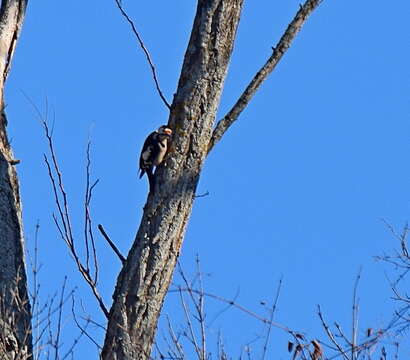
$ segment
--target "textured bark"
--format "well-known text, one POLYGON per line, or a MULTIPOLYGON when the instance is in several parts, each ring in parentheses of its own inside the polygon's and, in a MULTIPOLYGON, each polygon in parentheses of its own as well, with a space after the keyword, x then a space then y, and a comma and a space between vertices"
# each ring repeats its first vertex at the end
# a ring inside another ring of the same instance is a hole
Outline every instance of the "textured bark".
POLYGON ((145 359, 149 358, 159 316, 164 298, 167 292, 184 236, 203 162, 206 156, 214 122, 240 16, 243 0, 199 0, 190 40, 187 49, 177 91, 171 109, 169 124, 174 131, 173 144, 165 165, 157 170, 157 187, 155 192, 148 197, 140 227, 125 264, 119 276, 114 294, 102 356, 103 359, 145 359))
POLYGON ((18 180, 13 164, 16 164, 7 136, 6 129, 7 124, 4 101, 4 86, 10 67, 12 58, 24 18, 27 0, 3 0, 0 9, 0 107, 1 111, 0 124, 0 359, 30 359, 32 351, 30 318, 31 319, 30 307, 28 299, 24 255, 24 243, 18 180))

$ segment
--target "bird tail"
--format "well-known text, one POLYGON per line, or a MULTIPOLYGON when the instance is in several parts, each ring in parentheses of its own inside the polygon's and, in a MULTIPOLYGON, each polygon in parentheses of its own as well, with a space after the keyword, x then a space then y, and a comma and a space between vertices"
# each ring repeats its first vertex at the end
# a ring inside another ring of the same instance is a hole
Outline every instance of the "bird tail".
POLYGON ((149 182, 149 191, 152 195, 154 193, 155 183, 155 177, 152 171, 146 171, 149 182))
POLYGON ((139 176, 140 180, 142 178, 144 174, 148 174, 147 175, 149 182, 149 192, 152 193, 154 192, 155 181, 155 177, 153 172, 153 168, 151 167, 147 167, 149 168, 142 168, 141 167, 139 176))

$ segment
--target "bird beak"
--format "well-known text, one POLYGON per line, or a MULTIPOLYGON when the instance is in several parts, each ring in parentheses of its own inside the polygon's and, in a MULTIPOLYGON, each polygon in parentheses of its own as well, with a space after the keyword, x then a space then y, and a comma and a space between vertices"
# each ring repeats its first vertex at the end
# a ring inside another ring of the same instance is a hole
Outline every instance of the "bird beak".
POLYGON ((172 135, 172 130, 168 128, 167 128, 165 129, 164 130, 164 134, 170 136, 172 135))

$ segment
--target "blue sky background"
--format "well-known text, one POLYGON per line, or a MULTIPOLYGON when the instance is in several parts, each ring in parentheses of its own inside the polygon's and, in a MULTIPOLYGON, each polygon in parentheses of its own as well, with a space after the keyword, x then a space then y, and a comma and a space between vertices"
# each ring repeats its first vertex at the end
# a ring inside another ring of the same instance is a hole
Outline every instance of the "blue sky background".
MULTIPOLYGON (((409 33, 408 29, 409 1, 396 1, 393 6, 380 1, 367 2, 326 0, 309 20, 275 71, 264 84, 244 113, 207 159, 198 190, 199 194, 209 191, 210 195, 196 201, 180 259, 187 275, 194 275, 196 254, 200 255, 206 291, 231 299, 239 291, 238 302, 253 311, 268 315, 261 301, 271 302, 279 279, 283 276, 283 285, 275 320, 291 328, 304 332, 313 338, 324 337, 316 312, 316 305, 320 303, 330 323, 338 320, 346 330, 350 327, 352 290, 356 275, 362 266, 362 279, 359 286, 361 333, 368 328, 382 328, 389 322, 394 307, 386 276, 395 277, 391 268, 374 261, 374 257, 398 246, 381 219, 385 219, 399 230, 409 218, 409 33)), ((51 219, 54 203, 43 157, 46 147, 43 131, 34 111, 23 92, 46 114, 46 101, 50 118, 55 116, 54 139, 70 201, 73 222, 79 243, 82 235, 85 152, 88 139, 92 140, 92 173, 100 182, 95 191, 93 206, 94 224, 101 223, 124 254, 128 252, 136 232, 147 193, 147 179, 137 180, 137 159, 144 139, 148 133, 167 121, 168 114, 157 94, 144 56, 112 0, 97 1, 31 2, 8 82, 6 97, 10 136, 18 164, 28 248, 32 249, 36 221, 40 223, 41 294, 44 301, 61 287, 64 276, 68 275, 68 288, 77 287, 77 298, 96 321, 104 321, 90 292, 80 277, 51 219)), ((298 1, 260 1, 246 2, 218 116, 222 118, 266 59, 300 5, 298 1)), ((195 1, 134 2, 122 1, 136 24, 156 64, 162 88, 170 102, 175 90, 196 7, 195 1)), ((218 330, 222 331, 226 349, 233 358, 238 358, 242 347, 264 333, 263 324, 231 308, 209 326, 209 347, 212 352, 218 330)), ((100 291, 109 306, 120 264, 97 233, 101 272, 100 291)), ((287 359, 287 335, 275 329, 268 358, 287 359)), ((184 321, 177 295, 169 294, 163 313, 170 314, 177 330, 184 321)), ((65 314, 64 343, 67 347, 77 333, 68 307, 65 314)), ((76 349, 76 358, 89 358, 96 350, 84 337, 76 349)), ((209 320, 226 305, 207 299, 209 320)), ((258 340, 251 345, 255 358, 259 358, 264 341, 258 340)), ((92 327, 96 340, 103 341, 102 333, 92 327)), ((159 330, 167 332, 162 317, 159 330)), ((406 348, 403 357, 410 356, 406 348)))

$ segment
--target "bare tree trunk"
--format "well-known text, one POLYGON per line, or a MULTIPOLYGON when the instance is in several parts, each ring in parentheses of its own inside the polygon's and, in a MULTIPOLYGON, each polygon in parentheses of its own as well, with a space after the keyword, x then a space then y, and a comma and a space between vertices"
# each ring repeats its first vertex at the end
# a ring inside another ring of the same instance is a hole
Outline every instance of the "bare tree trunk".
POLYGON ((207 153, 217 109, 231 54, 242 7, 243 0, 199 0, 190 41, 186 52, 177 92, 172 104, 169 122, 174 131, 173 146, 164 167, 160 167, 157 172, 157 187, 155 193, 149 196, 144 209, 143 218, 134 243, 129 253, 126 263, 119 276, 114 294, 102 356, 103 359, 145 359, 149 358, 159 315, 173 272, 182 243, 188 219, 190 215, 201 168, 207 153))
POLYGON ((30 304, 28 298, 24 256, 24 243, 18 180, 14 166, 17 162, 14 158, 7 136, 6 130, 7 122, 5 111, 4 92, 4 85, 10 68, 11 62, 23 21, 28 0, 2 0, 0 11, 0 107, 1 111, 0 126, 0 268, 0 359, 29 359, 32 353, 31 320, 30 304))

